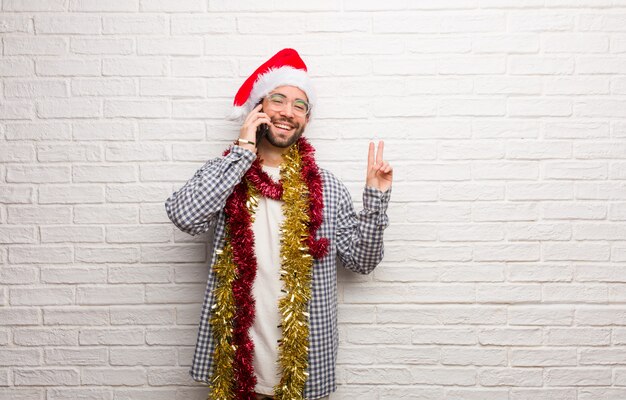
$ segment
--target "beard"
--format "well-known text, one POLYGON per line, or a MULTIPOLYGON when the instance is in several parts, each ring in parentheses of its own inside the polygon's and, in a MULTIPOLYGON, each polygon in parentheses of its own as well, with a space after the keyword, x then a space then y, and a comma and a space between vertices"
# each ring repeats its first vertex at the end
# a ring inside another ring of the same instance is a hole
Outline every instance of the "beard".
POLYGON ((270 144, 276 147, 283 148, 287 148, 297 142, 299 138, 303 135, 305 127, 293 121, 283 119, 281 120, 275 119, 277 120, 272 120, 272 126, 270 126, 265 137, 270 144), (295 130, 292 135, 286 137, 281 134, 277 134, 272 130, 276 129, 273 124, 282 122, 288 123, 293 126, 294 126, 295 130))

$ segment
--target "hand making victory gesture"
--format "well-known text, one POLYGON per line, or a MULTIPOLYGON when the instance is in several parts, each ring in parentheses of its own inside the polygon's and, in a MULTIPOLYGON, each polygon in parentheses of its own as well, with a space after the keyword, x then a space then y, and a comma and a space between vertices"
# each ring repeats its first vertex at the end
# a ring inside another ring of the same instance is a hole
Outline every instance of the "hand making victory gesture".
POLYGON ((368 157, 366 181, 366 186, 376 188, 384 192, 390 188, 392 184, 393 174, 393 170, 387 161, 383 160, 384 141, 380 141, 375 155, 375 147, 373 142, 370 142, 369 146, 368 157))

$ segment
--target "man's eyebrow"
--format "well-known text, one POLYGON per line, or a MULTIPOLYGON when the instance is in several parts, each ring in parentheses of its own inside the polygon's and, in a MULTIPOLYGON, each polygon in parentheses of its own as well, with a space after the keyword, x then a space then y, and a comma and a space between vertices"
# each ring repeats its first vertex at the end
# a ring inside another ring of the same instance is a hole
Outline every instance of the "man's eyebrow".
MULTIPOLYGON (((279 92, 273 92, 275 93, 271 93, 267 96, 278 95, 279 95, 283 97, 283 98, 287 98, 287 96, 279 92)), ((308 103, 307 100, 299 98, 296 98, 295 101, 302 101, 306 103, 308 103)))

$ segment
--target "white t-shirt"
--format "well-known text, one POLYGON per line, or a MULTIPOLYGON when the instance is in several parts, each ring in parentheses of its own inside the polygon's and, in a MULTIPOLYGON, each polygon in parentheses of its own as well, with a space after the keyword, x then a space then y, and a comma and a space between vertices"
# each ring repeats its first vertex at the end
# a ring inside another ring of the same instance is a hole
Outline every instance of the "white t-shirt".
MULTIPOLYGON (((282 283, 280 279, 280 227, 284 219, 282 208, 283 201, 270 199, 260 196, 254 216, 253 230, 255 241, 255 249, 258 267, 252 291, 255 301, 256 318, 249 332, 254 345, 253 364, 257 379, 255 391, 262 394, 273 395, 273 388, 280 380, 278 365, 278 341, 282 335, 282 331, 278 326, 280 322, 280 315, 278 309, 278 302, 281 296, 282 283)), ((280 168, 263 166, 263 170, 277 182, 280 178, 280 168)))

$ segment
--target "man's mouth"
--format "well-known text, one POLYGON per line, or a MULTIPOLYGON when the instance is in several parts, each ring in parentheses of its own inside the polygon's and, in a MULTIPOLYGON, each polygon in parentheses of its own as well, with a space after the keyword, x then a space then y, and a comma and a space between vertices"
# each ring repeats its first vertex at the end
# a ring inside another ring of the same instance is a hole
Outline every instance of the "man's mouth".
POLYGON ((280 122, 276 122, 272 124, 275 126, 273 127, 275 127, 280 131, 288 132, 295 128, 291 124, 280 122))

